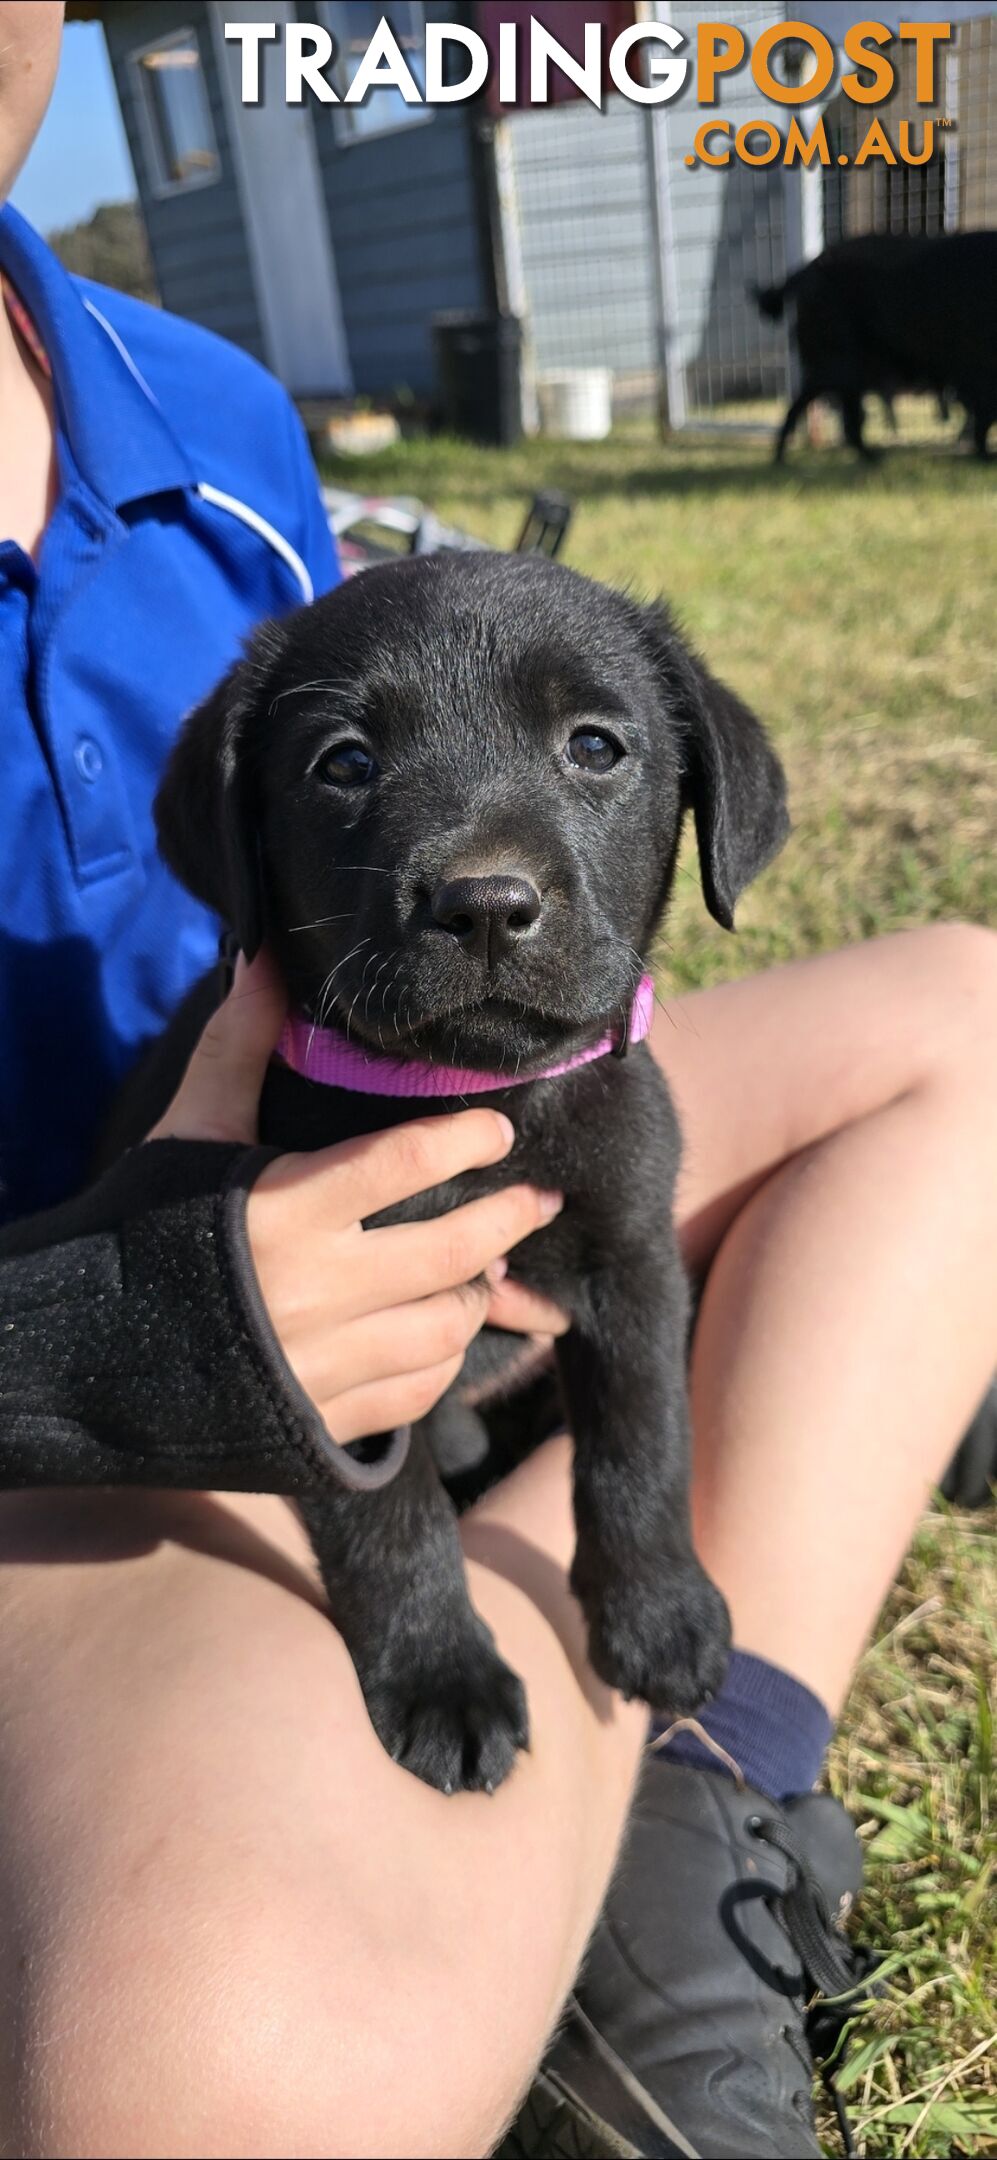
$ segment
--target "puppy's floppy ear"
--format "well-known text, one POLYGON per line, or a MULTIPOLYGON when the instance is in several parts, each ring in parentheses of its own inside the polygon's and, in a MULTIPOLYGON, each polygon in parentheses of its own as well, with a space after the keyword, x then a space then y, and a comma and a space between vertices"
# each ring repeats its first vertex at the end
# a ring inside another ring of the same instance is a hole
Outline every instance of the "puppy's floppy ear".
POLYGON ((682 759, 682 802, 694 815, 704 896, 710 912, 726 929, 734 928, 734 908, 739 895, 781 848, 790 830, 784 770, 758 719, 734 692, 714 677, 706 666, 679 638, 664 609, 652 609, 645 616, 666 690, 677 705, 682 759))
POLYGON ((704 896, 711 913, 726 929, 734 928, 734 907, 741 892, 755 879, 784 844, 790 830, 784 769, 756 716, 731 689, 716 679, 697 657, 689 654, 696 693, 687 740, 684 797, 694 814, 704 896))
POLYGON ((154 802, 154 815, 161 855, 180 882, 219 914, 235 935, 248 960, 254 956, 264 939, 263 898, 256 809, 246 725, 264 698, 271 668, 284 643, 278 624, 266 623, 257 631, 246 654, 186 718, 168 762, 154 802))

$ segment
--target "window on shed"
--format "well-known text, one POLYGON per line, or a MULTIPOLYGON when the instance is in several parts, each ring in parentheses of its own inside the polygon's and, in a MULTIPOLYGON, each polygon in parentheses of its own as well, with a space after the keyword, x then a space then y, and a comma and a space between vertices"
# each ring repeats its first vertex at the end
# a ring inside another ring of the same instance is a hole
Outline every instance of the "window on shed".
POLYGON ((196 32, 191 28, 183 28, 132 53, 132 62, 137 79, 144 137, 149 158, 151 183, 158 194, 210 183, 220 175, 220 161, 196 32))
MULTIPOLYGON (((331 78, 338 96, 343 99, 359 68, 360 62, 384 16, 421 93, 425 92, 425 6, 421 0, 327 0, 320 12, 336 43, 335 63, 331 78)), ((393 86, 376 85, 361 104, 335 107, 336 134, 343 143, 358 141, 430 120, 434 113, 424 105, 409 104, 393 86)))

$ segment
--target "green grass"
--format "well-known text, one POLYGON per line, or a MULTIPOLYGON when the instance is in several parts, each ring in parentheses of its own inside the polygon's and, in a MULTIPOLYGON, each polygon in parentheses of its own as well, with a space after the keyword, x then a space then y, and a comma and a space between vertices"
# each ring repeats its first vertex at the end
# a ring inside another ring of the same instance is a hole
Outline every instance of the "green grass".
POLYGON ((830 1784, 863 1826, 868 1885, 859 1916, 859 1934, 889 1953, 891 1971, 883 2000, 857 2018, 839 2082, 864 2150, 871 2155, 997 2152, 997 1971, 995 1967, 995 1824, 993 1818, 993 1683, 997 1634, 997 1578, 992 1521, 945 1510, 926 1519, 857 1677, 830 1763, 830 1784))
MULTIPOLYGON (((764 437, 683 438, 663 447, 648 427, 634 423, 600 446, 531 443, 513 452, 487 451, 445 439, 414 441, 363 461, 341 461, 328 475, 344 487, 421 496, 444 518, 504 547, 514 544, 529 495, 543 484, 566 489, 578 506, 564 558, 577 568, 651 598, 663 593, 709 660, 766 719, 790 770, 795 832, 789 847, 742 904, 736 941, 710 926, 702 907, 692 854, 684 854, 661 958, 663 982, 689 988, 908 924, 954 917, 997 922, 997 695, 994 627, 995 473, 962 456, 922 407, 904 415, 906 437, 870 472, 839 451, 799 449, 782 472, 770 466, 764 437)), ((892 1954, 888 1993, 857 2021, 843 2080, 864 2151, 871 2156, 997 2153, 997 1883, 989 1805, 997 1612, 997 1548, 993 1513, 964 1518, 947 1511, 928 1517, 858 1675, 830 1764, 831 1783, 862 1823, 869 1869, 860 1933, 892 1954)))
POLYGON ((602 445, 531 442, 512 452, 476 448, 445 438, 417 440, 363 460, 343 460, 327 469, 338 485, 421 496, 445 519, 501 546, 514 545, 529 495, 543 484, 563 488, 577 503, 564 559, 581 570, 650 597, 664 594, 703 653, 765 719, 786 758, 797 837, 742 905, 736 942, 704 921, 689 857, 680 876, 668 937, 674 986, 689 987, 904 924, 949 917, 997 921, 997 853, 989 843, 997 822, 997 659, 993 629, 993 562, 997 546, 995 473, 941 443, 889 451, 875 471, 858 470, 846 452, 799 450, 782 471, 770 466, 764 441, 680 439, 665 449, 646 426, 633 425, 602 445))

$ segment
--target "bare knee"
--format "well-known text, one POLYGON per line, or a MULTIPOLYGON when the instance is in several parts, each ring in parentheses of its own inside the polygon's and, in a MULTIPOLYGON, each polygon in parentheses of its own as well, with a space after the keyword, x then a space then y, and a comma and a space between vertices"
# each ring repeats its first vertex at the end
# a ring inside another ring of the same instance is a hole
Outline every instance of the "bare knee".
POLYGON ((983 925, 961 922, 935 924, 911 935, 918 948, 918 966, 938 999, 954 1017, 965 1018, 970 1026, 991 1034, 997 1026, 997 932, 983 925))
POLYGON ((921 1000, 923 1018, 919 1031, 921 1055, 907 1092, 925 1113, 924 1142, 932 1131, 950 1174, 952 1198, 962 1193, 964 1205, 981 1204, 991 1209, 997 1169, 997 1122, 993 1116, 994 1072, 997 1061, 997 934, 981 925, 956 923, 932 926, 913 935, 917 945, 918 972, 912 994, 921 1000))

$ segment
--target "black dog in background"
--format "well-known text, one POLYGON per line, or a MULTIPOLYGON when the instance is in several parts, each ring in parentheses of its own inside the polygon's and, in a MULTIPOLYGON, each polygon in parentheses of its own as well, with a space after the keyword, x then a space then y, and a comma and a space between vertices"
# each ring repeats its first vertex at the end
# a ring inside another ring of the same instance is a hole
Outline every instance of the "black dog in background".
MULTIPOLYGON (((548 561, 468 553, 375 568, 283 621, 263 625, 242 660, 186 723, 156 801, 161 847, 176 875, 229 923, 249 956, 266 940, 298 1011, 344 1028, 375 1057, 382 1053, 496 1073, 495 1090, 477 1098, 509 1113, 518 1136, 510 1157, 374 1219, 410 1220, 442 1213, 474 1194, 525 1178, 566 1193, 563 1215, 514 1250, 510 1274, 555 1299, 572 1318, 556 1358, 575 1449, 576 1554, 571 1583, 586 1613, 594 1669, 611 1685, 674 1713, 692 1712, 721 1682, 730 1634, 724 1602, 695 1559, 690 1539, 685 1365, 687 1292, 670 1213, 680 1140, 665 1082, 645 1046, 513 1087, 501 1081, 565 1061, 613 1029, 622 1047, 633 997, 669 894, 684 811, 694 812, 707 906, 729 928, 737 895, 777 850, 787 831, 783 772, 755 717, 688 651, 669 620, 548 561)), ((471 1348, 457 1392, 414 1432, 404 1468, 377 1493, 335 1489, 302 1504, 335 1618, 353 1657, 374 1725, 391 1753, 444 1790, 497 1785, 528 1736, 523 1692, 469 1603, 454 1513, 434 1464, 434 1441, 444 1465, 471 1413, 460 1400, 518 1351, 515 1341, 487 1329, 471 1348)), ((360 1094, 314 1083, 275 1061, 263 1093, 262 1139, 307 1149, 457 1104, 360 1094)), ((182 1014, 171 1033, 168 1063, 187 1050, 182 1014)))
POLYGON ((778 433, 774 455, 780 461, 799 419, 816 398, 830 398, 841 408, 846 442, 868 461, 875 456, 863 435, 863 395, 877 394, 888 402, 903 391, 931 392, 944 402, 951 393, 965 408, 977 456, 986 457, 988 431, 997 420, 997 233, 983 230, 948 234, 869 234, 838 242, 793 273, 783 284, 754 293, 760 312, 778 321, 792 302, 791 331, 802 379, 778 433))

